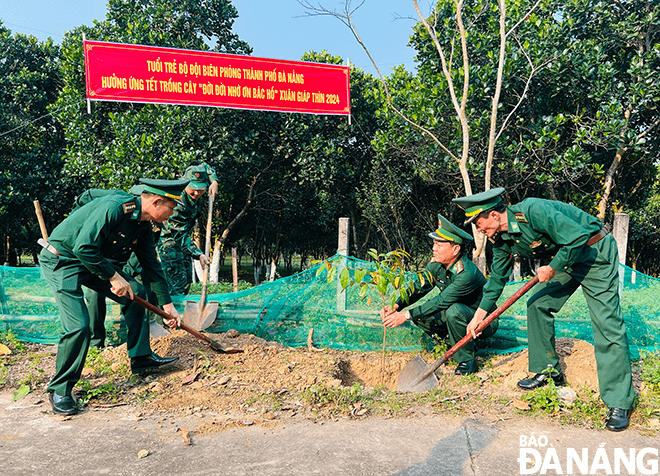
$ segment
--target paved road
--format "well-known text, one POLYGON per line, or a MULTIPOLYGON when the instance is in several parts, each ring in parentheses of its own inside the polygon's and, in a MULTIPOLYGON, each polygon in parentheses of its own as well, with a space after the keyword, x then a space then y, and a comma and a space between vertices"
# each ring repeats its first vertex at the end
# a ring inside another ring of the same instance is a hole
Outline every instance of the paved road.
POLYGON ((557 426, 530 419, 492 422, 460 417, 428 416, 403 419, 368 418, 361 421, 346 420, 321 424, 307 422, 281 425, 272 430, 256 426, 247 426, 208 435, 193 435, 193 446, 186 446, 177 428, 196 428, 201 424, 199 414, 183 418, 151 416, 140 417, 127 407, 90 411, 64 421, 48 412, 50 408, 41 395, 30 395, 18 402, 12 402, 10 393, 0 393, 0 476, 29 475, 138 475, 143 476, 192 475, 284 475, 351 475, 456 476, 460 475, 505 476, 526 474, 658 474, 658 450, 660 439, 643 436, 634 431, 615 433, 557 426), (522 473, 519 459, 525 450, 530 457, 522 473), (148 456, 138 459, 138 451, 149 450, 148 456), (627 469, 621 458, 622 453, 630 462, 627 469), (574 451, 577 461, 569 457, 574 451))

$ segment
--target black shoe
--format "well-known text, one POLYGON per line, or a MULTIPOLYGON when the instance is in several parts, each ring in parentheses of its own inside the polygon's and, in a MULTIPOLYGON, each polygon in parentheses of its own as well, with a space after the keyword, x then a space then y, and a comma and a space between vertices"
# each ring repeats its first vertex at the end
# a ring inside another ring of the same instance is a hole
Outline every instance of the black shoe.
MULTIPOLYGON (((533 377, 519 381, 517 385, 522 389, 527 390, 532 390, 543 386, 547 384, 548 380, 548 373, 538 373, 533 377)), ((555 385, 560 386, 565 383, 564 377, 562 373, 557 373, 551 377, 555 384, 555 385)))
POLYGON ((179 356, 167 357, 163 358, 152 352, 151 355, 135 357, 131 358, 131 370, 133 374, 138 374, 146 372, 177 361, 179 360, 179 356))
POLYGON ((621 431, 625 429, 629 426, 629 422, 631 410, 627 410, 619 408, 609 408, 608 414, 605 426, 607 430, 614 431, 621 431))
POLYGON ((478 367, 476 359, 472 359, 467 361, 460 363, 455 370, 455 375, 467 375, 475 373, 477 371, 478 367))
POLYGON ((57 414, 64 415, 73 415, 79 412, 76 404, 72 396, 68 395, 64 396, 60 396, 52 392, 49 396, 53 412, 57 414))

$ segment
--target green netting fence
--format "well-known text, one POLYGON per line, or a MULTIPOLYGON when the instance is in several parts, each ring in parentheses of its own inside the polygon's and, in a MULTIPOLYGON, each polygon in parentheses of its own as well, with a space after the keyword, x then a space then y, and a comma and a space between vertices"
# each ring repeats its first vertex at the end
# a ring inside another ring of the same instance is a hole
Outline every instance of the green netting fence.
MULTIPOLYGON (((372 351, 381 349, 383 344, 383 328, 378 313, 382 303, 376 292, 372 292, 370 305, 358 295, 358 287, 351 287, 343 293, 336 280, 328 284, 326 271, 318 275, 315 267, 297 274, 235 293, 209 295, 206 300, 219 302, 218 318, 206 332, 222 332, 233 329, 294 347, 306 346, 311 332, 314 346, 348 350, 372 351)), ((59 314, 49 287, 42 277, 39 268, 15 268, 2 266, 0 270, 0 330, 11 330, 19 339, 46 344, 56 344, 60 331, 59 314)), ((660 342, 660 281, 621 265, 622 303, 633 358, 637 358, 641 349, 656 351, 660 342)), ((525 296, 503 313, 498 332, 484 343, 491 352, 509 352, 523 348, 527 343, 525 296)), ((578 289, 555 318, 556 337, 570 337, 594 342, 589 312, 582 294, 578 289)), ((413 324, 407 323, 399 327, 387 330, 386 345, 387 350, 419 350, 429 344, 429 339, 413 324)), ((108 300, 108 317, 106 321, 109 342, 116 344, 125 340, 125 331, 117 304, 108 300)), ((336 255, 333 262, 350 269, 374 267, 373 263, 336 255)), ((508 283, 500 300, 500 304, 521 286, 522 281, 508 283)), ((199 300, 198 294, 175 299, 175 304, 182 314, 186 300, 199 300)))

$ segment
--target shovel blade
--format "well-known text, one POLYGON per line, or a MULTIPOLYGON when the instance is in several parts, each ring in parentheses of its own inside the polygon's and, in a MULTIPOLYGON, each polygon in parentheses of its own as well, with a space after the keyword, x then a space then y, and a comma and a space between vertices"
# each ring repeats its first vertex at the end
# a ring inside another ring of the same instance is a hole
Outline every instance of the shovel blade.
POLYGON ((156 322, 151 322, 150 325, 150 336, 152 339, 156 339, 161 337, 165 337, 171 335, 171 332, 170 332, 162 326, 156 322))
POLYGON ((202 309, 199 303, 194 301, 186 301, 184 310, 183 321, 185 324, 194 329, 200 331, 205 329, 211 325, 216 318, 218 309, 218 302, 208 302, 202 309))
POLYGON ((202 330, 200 328, 202 316, 200 308, 199 303, 194 301, 186 301, 185 304, 184 313, 182 319, 183 322, 190 327, 196 330, 202 330))
POLYGON ((209 327, 215 320, 217 315, 219 304, 218 302, 207 302, 202 311, 201 316, 200 328, 197 330, 203 330, 209 327))
POLYGON ((428 364, 422 359, 420 355, 418 355, 408 363, 401 372, 397 381, 397 391, 418 393, 430 390, 436 387, 438 380, 434 373, 432 373, 427 377, 420 381, 420 379, 430 368, 428 364))

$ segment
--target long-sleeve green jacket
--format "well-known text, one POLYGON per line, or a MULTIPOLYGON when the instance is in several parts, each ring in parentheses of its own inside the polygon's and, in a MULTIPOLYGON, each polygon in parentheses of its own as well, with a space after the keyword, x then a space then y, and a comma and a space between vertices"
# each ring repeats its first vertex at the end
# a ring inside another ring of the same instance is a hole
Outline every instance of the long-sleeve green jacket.
POLYGON ((172 302, 167 289, 167 284, 155 251, 154 234, 148 221, 141 221, 141 199, 125 192, 118 192, 97 198, 72 212, 66 219, 55 228, 50 236, 49 241, 61 255, 67 258, 78 260, 93 274, 104 280, 109 280, 118 269, 119 262, 125 264, 134 252, 157 297, 160 305, 168 304, 172 302))
MULTIPOLYGON (((198 217, 204 213, 204 201, 201 197, 197 200, 192 199, 187 193, 183 193, 181 201, 183 203, 177 205, 172 216, 164 223, 161 232, 159 244, 162 248, 176 247, 185 253, 189 253, 192 258, 197 258, 204 253, 197 246, 190 236, 198 217)), ((209 178, 209 182, 217 181, 217 177, 213 169, 205 163, 201 163, 205 168, 209 178)))
MULTIPOLYGON (((482 290, 486 279, 476 265, 464 254, 459 259, 447 269, 440 263, 431 262, 425 267, 433 277, 430 281, 426 280, 424 286, 420 286, 419 282, 415 281, 415 291, 410 297, 408 303, 404 305, 409 312, 413 321, 420 317, 429 315, 448 309, 452 304, 459 303, 469 306, 476 310, 482 297, 482 290), (440 291, 439 295, 434 296, 416 307, 415 303, 435 288, 440 291)), ((402 303, 398 302, 400 309, 402 303)))
POLYGON ((529 197, 518 204, 509 206, 507 210, 508 231, 500 233, 491 239, 493 246, 493 260, 491 268, 491 275, 484 289, 484 295, 479 307, 488 310, 496 303, 511 273, 515 256, 536 259, 550 259, 549 265, 556 271, 569 271, 580 255, 590 236, 600 231, 603 225, 598 219, 574 206, 561 202, 529 197))

